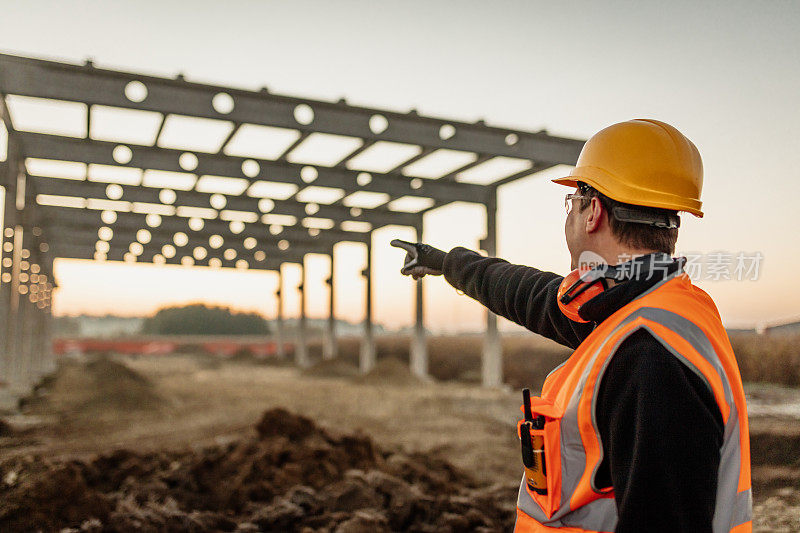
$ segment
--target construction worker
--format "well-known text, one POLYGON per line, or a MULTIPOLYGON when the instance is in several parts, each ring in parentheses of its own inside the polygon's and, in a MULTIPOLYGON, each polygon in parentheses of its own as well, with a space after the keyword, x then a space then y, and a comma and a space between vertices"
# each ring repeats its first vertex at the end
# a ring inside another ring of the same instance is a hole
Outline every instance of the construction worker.
POLYGON ((632 120, 607 127, 587 141, 570 175, 553 181, 575 189, 566 198, 566 240, 574 271, 566 277, 483 255, 458 246, 447 253, 422 243, 391 242, 407 252, 402 274, 415 277, 443 274, 448 282, 495 313, 575 350, 571 356, 547 377, 540 396, 526 399, 518 432, 522 442, 524 473, 518 497, 516 532, 750 532, 752 510, 748 424, 740 374, 727 336, 712 298, 691 283, 680 258, 673 259, 681 211, 701 217, 702 162, 696 146, 672 126, 655 120, 632 120))

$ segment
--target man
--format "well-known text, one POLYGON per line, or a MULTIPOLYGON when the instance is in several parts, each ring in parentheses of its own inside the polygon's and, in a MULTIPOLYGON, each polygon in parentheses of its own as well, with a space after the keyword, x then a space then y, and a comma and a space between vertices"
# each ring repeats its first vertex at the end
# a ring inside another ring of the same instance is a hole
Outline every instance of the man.
POLYGON ((633 120, 604 128, 586 143, 570 176, 553 181, 576 189, 567 195, 565 233, 574 272, 566 278, 457 247, 447 253, 422 243, 391 242, 407 251, 404 276, 438 275, 494 312, 575 350, 568 360, 547 377, 540 397, 531 398, 518 433, 526 450, 545 456, 537 470, 528 458, 517 502, 517 531, 751 532, 751 508, 749 440, 745 400, 735 358, 713 301, 683 273, 683 259, 673 259, 681 210, 701 217, 702 162, 696 147, 673 126, 654 120, 633 120), (588 256, 600 264, 590 268, 583 263, 588 256))

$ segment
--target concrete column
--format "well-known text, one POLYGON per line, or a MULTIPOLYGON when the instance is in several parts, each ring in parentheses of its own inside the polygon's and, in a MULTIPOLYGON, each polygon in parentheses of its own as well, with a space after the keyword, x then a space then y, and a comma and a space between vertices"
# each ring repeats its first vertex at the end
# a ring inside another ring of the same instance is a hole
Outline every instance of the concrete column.
POLYGON ((44 356, 43 352, 44 348, 43 337, 43 312, 38 293, 38 285, 32 283, 31 288, 36 287, 37 292, 31 295, 31 306, 33 317, 33 321, 31 345, 32 364, 31 365, 31 376, 34 383, 38 383, 44 374, 44 356))
MULTIPOLYGON (((0 183, 3 187, 5 193, 3 207, 3 225, 0 240, 2 248, 0 268, 0 388, 10 384, 14 361, 13 352, 13 329, 16 322, 12 308, 13 247, 17 214, 16 198, 17 174, 16 152, 13 136, 9 136, 8 142, 7 161, 0 164, 0 183)), ((0 114, 2 114, 2 106, 0 106, 0 114)))
POLYGON ((55 371, 57 367, 56 363, 55 354, 53 348, 53 295, 55 287, 54 281, 48 280, 46 285, 51 288, 46 291, 46 295, 44 313, 44 323, 43 332, 45 364, 44 366, 45 374, 49 374, 55 371))
POLYGON ((14 214, 13 247, 11 273, 11 294, 9 310, 9 332, 10 352, 12 360, 9 375, 10 388, 20 395, 29 392, 26 373, 26 367, 29 362, 25 352, 26 332, 26 310, 24 305, 27 300, 27 281, 21 280, 22 268, 22 261, 29 261, 30 252, 25 249, 29 244, 31 237, 28 233, 28 224, 31 212, 26 209, 26 177, 20 160, 17 160, 8 177, 9 184, 7 206, 7 213, 11 210, 14 214), (13 195, 9 194, 13 188, 13 195))
MULTIPOLYGON (((483 348, 482 363, 482 384, 487 387, 496 387, 502 385, 502 350, 497 323, 497 316, 487 309, 487 325, 483 348)), ((496 191, 492 190, 486 204, 487 220, 487 237, 480 243, 489 256, 495 256, 497 252, 496 237, 496 213, 497 209, 496 200, 496 191)))
MULTIPOLYGON (((28 298, 33 319, 30 332, 31 336, 30 346, 31 362, 30 376, 34 383, 38 383, 45 372, 45 362, 43 337, 44 329, 43 297, 42 288, 39 282, 39 277, 42 272, 42 266, 45 256, 42 250, 43 236, 42 229, 36 225, 31 228, 32 237, 30 248, 29 266, 27 270, 28 277, 28 298)), ((36 203, 33 197, 26 201, 32 205, 36 203)))
POLYGON ((52 342, 52 298, 54 281, 53 268, 53 257, 47 253, 40 239, 39 248, 39 269, 36 281, 38 289, 37 294, 37 309, 40 318, 39 341, 41 377, 48 375, 56 371, 56 365, 52 342))
POLYGON ((37 310, 35 304, 31 299, 31 288, 32 284, 30 279, 31 271, 30 267, 35 258, 31 252, 34 241, 29 230, 24 236, 25 246, 21 252, 20 273, 20 283, 19 288, 22 332, 21 341, 21 349, 20 380, 25 386, 29 387, 35 384, 38 378, 36 364, 37 355, 36 351, 37 321, 37 310))
POLYGON ((278 358, 283 359, 287 356, 284 349, 284 324, 283 293, 283 278, 281 268, 283 265, 279 266, 277 271, 278 277, 278 286, 275 294, 277 299, 276 332, 275 330, 276 348, 276 354, 278 358))
POLYGON ((33 383, 38 383, 45 372, 44 316, 44 296, 41 284, 39 282, 39 276, 42 270, 41 265, 42 257, 39 250, 39 244, 41 233, 40 228, 35 228, 34 234, 37 238, 35 245, 32 249, 32 253, 29 270, 28 296, 32 317, 30 348, 31 365, 30 374, 33 383))
POLYGON ((15 320, 11 311, 12 291, 12 282, 11 284, 13 257, 13 239, 14 231, 13 227, 5 227, 3 231, 2 245, 4 249, 0 256, 5 264, 0 269, 0 387, 9 381, 13 359, 12 352, 13 326, 15 320))
POLYGON ((36 383, 35 368, 35 348, 34 344, 36 324, 36 310, 29 298, 30 296, 29 290, 30 286, 28 283, 23 283, 19 287, 25 290, 25 293, 20 295, 20 312, 22 328, 19 373, 20 377, 19 380, 27 389, 36 383))
POLYGON ((17 225, 15 229, 12 273, 11 288, 12 292, 10 309, 12 314, 11 321, 11 354, 13 359, 10 379, 12 386, 25 388, 22 381, 25 353, 24 355, 25 323, 25 308, 24 303, 25 297, 21 292, 26 291, 25 284, 20 281, 22 253, 25 242, 25 237, 22 226, 17 225))
POLYGON ((372 255, 372 235, 370 232, 370 239, 367 243, 367 263, 366 267, 362 273, 366 280, 366 298, 364 326, 364 334, 360 349, 359 365, 361 373, 367 373, 375 366, 376 360, 376 351, 373 333, 372 314, 372 282, 371 277, 372 255))
POLYGON ((0 388, 7 382, 11 366, 11 354, 7 340, 8 334, 8 329, 7 325, 10 321, 9 315, 10 299, 10 283, 0 283, 0 388))
MULTIPOLYGON (((424 305, 423 278, 415 281, 415 319, 414 332, 411 340, 410 353, 410 368, 413 374, 423 378, 427 377, 428 373, 428 358, 427 343, 424 326, 424 305)), ((416 229, 416 240, 420 243, 423 239, 423 229, 421 224, 416 229)))
POLYGON ((337 342, 335 328, 335 293, 334 270, 335 265, 334 258, 334 253, 331 249, 330 260, 330 276, 326 281, 329 287, 329 314, 324 344, 323 345, 323 359, 334 359, 337 355, 337 342))
POLYGON ((307 368, 310 364, 307 348, 307 335, 306 312, 306 299, 305 295, 306 277, 305 259, 303 258, 301 264, 301 282, 299 286, 300 296, 300 311, 299 324, 296 347, 296 364, 302 368, 307 368))

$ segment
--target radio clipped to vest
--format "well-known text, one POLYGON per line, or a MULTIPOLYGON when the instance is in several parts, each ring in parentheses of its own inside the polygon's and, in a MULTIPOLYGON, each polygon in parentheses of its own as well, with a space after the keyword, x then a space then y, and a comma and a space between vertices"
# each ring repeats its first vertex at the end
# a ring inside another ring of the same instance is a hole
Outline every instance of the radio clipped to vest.
POLYGON ((544 430, 545 417, 541 415, 533 417, 531 410, 530 390, 526 388, 523 392, 523 401, 524 419, 520 425, 521 450, 526 482, 530 490, 542 495, 547 495, 547 485, 544 450, 544 439, 541 433, 535 434, 534 430, 544 430))

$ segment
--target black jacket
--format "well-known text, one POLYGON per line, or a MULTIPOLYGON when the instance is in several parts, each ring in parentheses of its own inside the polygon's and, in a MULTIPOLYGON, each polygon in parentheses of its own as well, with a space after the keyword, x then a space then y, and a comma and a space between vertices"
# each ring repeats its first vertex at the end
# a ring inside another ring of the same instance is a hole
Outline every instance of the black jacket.
MULTIPOLYGON (((598 428, 605 454, 597 475, 596 484, 601 487, 613 486, 619 518, 616 532, 711 532, 723 430, 722 416, 710 390, 702 380, 668 351, 647 331, 639 330, 626 339, 615 352, 601 381, 597 403, 598 428)), ((449 283, 481 303, 493 312, 568 347, 576 348, 598 324, 679 267, 677 263, 648 279, 638 279, 617 284, 583 305, 580 315, 592 322, 584 324, 572 321, 562 314, 556 302, 556 293, 563 277, 523 265, 514 265, 498 258, 488 258, 468 249, 457 247, 449 252, 444 261, 443 274, 449 283)))

